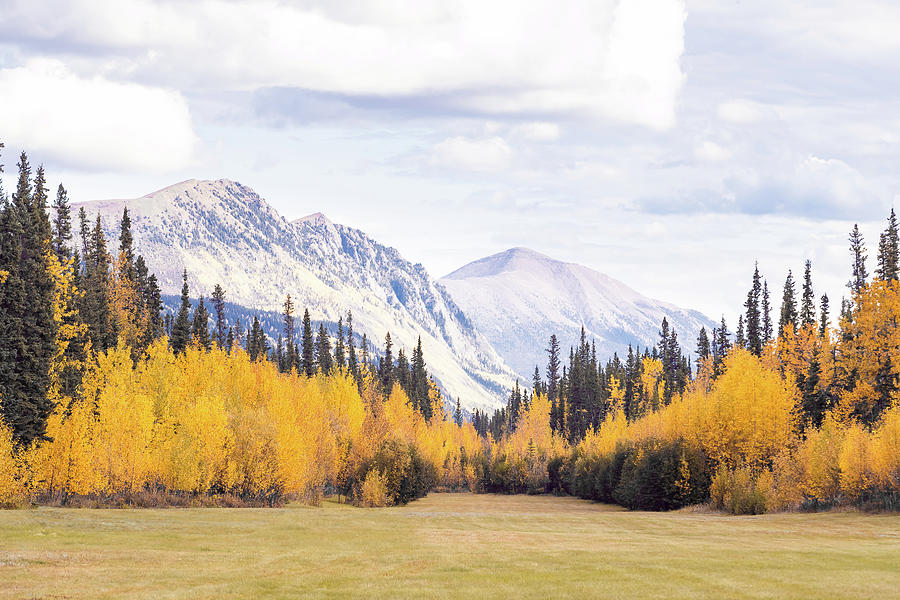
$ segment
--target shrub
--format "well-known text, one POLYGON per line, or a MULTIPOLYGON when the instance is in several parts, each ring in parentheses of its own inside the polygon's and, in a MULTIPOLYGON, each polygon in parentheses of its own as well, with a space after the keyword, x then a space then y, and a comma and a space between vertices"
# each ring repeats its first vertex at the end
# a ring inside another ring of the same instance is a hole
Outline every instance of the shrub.
POLYGON ((615 501, 629 509, 652 510, 669 510, 701 502, 709 496, 710 481, 705 456, 698 450, 694 450, 681 441, 667 442, 650 439, 636 445, 627 451, 622 466, 618 484, 612 494, 615 501))
POLYGON ((772 480, 771 473, 765 472, 755 480, 748 468, 743 468, 735 470, 729 470, 722 465, 717 471, 710 486, 710 497, 713 504, 717 509, 722 510, 735 514, 761 514, 766 512, 767 504, 767 492, 772 490, 772 480))

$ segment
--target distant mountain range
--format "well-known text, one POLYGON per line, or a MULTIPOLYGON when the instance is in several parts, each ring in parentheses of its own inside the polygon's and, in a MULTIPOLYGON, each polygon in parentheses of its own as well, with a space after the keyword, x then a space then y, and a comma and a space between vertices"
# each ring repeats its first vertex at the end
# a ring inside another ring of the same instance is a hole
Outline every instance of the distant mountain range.
POLYGON ((259 314, 269 334, 278 335, 278 317, 286 294, 291 294, 300 318, 304 307, 334 335, 338 318, 352 309, 356 333, 366 334, 377 350, 389 331, 396 348, 412 349, 420 335, 428 367, 447 394, 469 409, 498 407, 516 378, 529 382, 535 365, 547 362, 544 350, 551 332, 557 334, 565 352, 577 340, 582 323, 603 358, 632 344, 654 344, 662 317, 666 315, 689 351, 701 326, 713 327, 704 315, 646 298, 621 283, 586 267, 554 260, 527 249, 517 248, 473 262, 436 282, 421 264, 412 264, 392 248, 380 244, 359 230, 330 222, 321 212, 289 222, 248 187, 229 180, 204 181, 188 180, 136 199, 81 202, 91 217, 98 213, 114 248, 123 207, 129 208, 136 251, 143 254, 151 271, 157 275, 168 305, 173 305, 181 289, 183 269, 187 268, 192 296, 209 295, 217 282, 226 289, 230 319, 240 317, 246 330, 249 315, 259 314))
POLYGON ((596 342, 598 356, 605 359, 618 352, 621 357, 628 344, 644 346, 657 344, 661 321, 664 316, 676 331, 684 351, 693 352, 701 326, 710 330, 715 325, 706 315, 645 297, 617 280, 581 265, 559 261, 525 248, 515 248, 475 261, 453 272, 440 280, 479 331, 484 334, 510 366, 529 382, 535 366, 539 365, 543 374, 549 337, 556 333, 564 353, 579 340, 581 327, 584 326, 588 339, 596 342))
POLYGON ((117 240, 122 208, 129 207, 136 251, 143 254, 151 271, 157 274, 163 294, 180 294, 183 268, 187 268, 192 296, 209 295, 217 282, 226 289, 229 302, 251 309, 280 312, 286 294, 291 294, 299 315, 306 306, 315 320, 334 323, 352 309, 356 333, 366 334, 375 346, 381 348, 386 333, 390 331, 396 350, 402 347, 410 353, 420 335, 428 368, 448 393, 469 408, 497 407, 505 391, 514 383, 515 375, 439 284, 430 277, 423 266, 406 261, 395 249, 381 245, 358 230, 333 223, 319 213, 289 223, 251 189, 229 180, 206 181, 188 180, 137 199, 96 201, 82 204, 90 214, 99 213, 110 240, 117 240))

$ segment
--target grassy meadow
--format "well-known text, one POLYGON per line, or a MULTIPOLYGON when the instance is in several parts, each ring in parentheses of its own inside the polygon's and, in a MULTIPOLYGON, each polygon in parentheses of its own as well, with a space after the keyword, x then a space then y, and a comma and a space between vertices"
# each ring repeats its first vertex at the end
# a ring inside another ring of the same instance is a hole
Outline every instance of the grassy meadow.
POLYGON ((327 501, 322 507, 291 506, 281 509, 127 509, 107 510, 46 508, 0 512, 0 598, 158 598, 345 597, 527 598, 592 597, 630 598, 890 598, 900 591, 900 516, 851 513, 781 514, 741 517, 685 511, 666 513, 630 512, 573 498, 455 494, 433 494, 403 507, 365 510, 327 501))

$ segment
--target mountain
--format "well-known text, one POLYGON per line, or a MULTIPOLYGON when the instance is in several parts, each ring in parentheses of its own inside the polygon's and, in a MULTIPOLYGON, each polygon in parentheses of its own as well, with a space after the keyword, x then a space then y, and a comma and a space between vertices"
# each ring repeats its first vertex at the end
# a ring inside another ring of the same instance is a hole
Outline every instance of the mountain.
POLYGON ((157 275, 163 294, 180 294, 183 269, 187 268, 192 295, 209 295, 217 282, 226 289, 228 301, 252 310, 281 312, 285 295, 293 296, 298 324, 305 306, 313 319, 333 323, 352 309, 356 333, 365 334, 378 349, 389 331, 396 351, 402 347, 410 354, 420 335, 428 368, 448 394, 468 408, 498 407, 516 376, 445 291, 420 264, 412 264, 393 249, 378 243, 359 230, 330 222, 321 212, 289 223, 250 188, 229 180, 204 181, 188 180, 137 199, 82 202, 91 219, 98 213, 113 247, 118 237, 122 209, 127 206, 130 214, 136 251, 143 254, 151 271, 157 275))
POLYGON ((630 343, 644 347, 658 342, 661 321, 665 316, 676 332, 685 352, 693 352, 700 328, 705 325, 710 332, 715 323, 701 313, 648 298, 611 277, 581 265, 559 261, 525 248, 514 248, 473 262, 440 279, 453 298, 506 361, 523 377, 530 381, 536 364, 543 373, 547 358, 545 350, 551 333, 557 335, 564 354, 576 343, 583 325, 588 338, 596 341, 598 357, 605 359, 618 352, 620 357, 630 343))

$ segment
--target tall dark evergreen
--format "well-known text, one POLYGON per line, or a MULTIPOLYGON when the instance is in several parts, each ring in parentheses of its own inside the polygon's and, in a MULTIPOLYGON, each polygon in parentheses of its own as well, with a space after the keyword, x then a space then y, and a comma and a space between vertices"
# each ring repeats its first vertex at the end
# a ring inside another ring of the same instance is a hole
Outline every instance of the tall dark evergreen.
POLYGON ((50 367, 55 349, 56 326, 53 315, 55 285, 50 272, 46 256, 52 249, 52 233, 47 211, 47 191, 43 168, 39 168, 32 187, 30 166, 24 151, 18 164, 19 177, 11 205, 4 200, 0 249, 0 267, 5 273, 0 300, 0 376, 0 417, 11 428, 15 441, 26 445, 45 436, 47 419, 54 408, 47 396, 50 380, 50 367))
POLYGON ((301 364, 297 353, 294 310, 294 305, 290 294, 288 294, 283 304, 282 321, 282 335, 286 344, 286 353, 282 367, 284 371, 289 371, 296 368, 299 373, 301 370, 301 364))
POLYGON ((254 316, 253 322, 251 327, 247 334, 247 351, 249 356, 252 361, 256 361, 266 358, 268 351, 268 343, 259 321, 258 317, 254 316))
POLYGON ((69 245, 72 238, 72 224, 70 207, 66 190, 62 184, 60 184, 57 191, 57 195, 52 206, 53 222, 53 248, 58 259, 63 263, 72 257, 72 252, 69 245))
POLYGON ((748 350, 756 356, 761 356, 764 336, 760 315, 760 302, 762 294, 762 286, 758 266, 755 266, 752 281, 752 285, 744 305, 746 312, 746 318, 744 322, 746 329, 746 346, 748 350))
POLYGON ((786 326, 790 327, 792 330, 796 330, 797 318, 798 318, 797 311, 795 286, 791 271, 789 270, 784 286, 783 291, 782 303, 778 327, 778 337, 781 338, 786 326))
MULTIPOLYGON (((142 292, 144 309, 147 315, 144 333, 144 348, 157 339, 165 332, 162 313, 163 309, 161 294, 157 278, 155 274, 149 274, 142 292)), ((138 266, 143 264, 143 258, 139 256, 136 262, 138 266)))
POLYGON ((461 427, 463 423, 463 416, 460 401, 458 397, 456 400, 456 407, 454 413, 454 421, 457 426, 461 427))
POLYGON ((727 356, 730 350, 731 346, 730 336, 724 316, 721 319, 720 326, 714 330, 712 344, 713 366, 714 376, 718 377, 724 370, 724 360, 727 356))
POLYGON ((557 431, 561 430, 559 385, 560 379, 560 348, 558 340, 555 334, 551 334, 549 341, 549 347, 545 350, 548 354, 547 373, 547 395, 551 405, 551 410, 550 425, 552 430, 557 431))
POLYGON ((335 367, 339 373, 344 374, 346 367, 346 357, 344 337, 343 319, 340 315, 338 323, 337 335, 335 341, 334 359, 335 367))
POLYGON ((762 318, 762 341, 764 345, 773 339, 773 326, 771 312, 770 296, 767 284, 767 281, 763 281, 763 288, 761 304, 762 318))
POLYGON ((380 360, 378 372, 379 380, 382 392, 386 397, 390 394, 393 387, 394 376, 393 345, 389 331, 385 337, 384 350, 380 360))
POLYGON ((829 323, 829 300, 827 294, 823 294, 821 298, 820 305, 819 328, 819 335, 824 338, 827 334, 829 323))
POLYGON ((316 339, 316 362, 318 370, 322 373, 327 375, 332 372, 333 364, 333 357, 331 351, 331 346, 330 339, 323 323, 320 323, 316 339))
POLYGON ((856 297, 866 285, 868 274, 866 265, 867 255, 863 236, 860 232, 857 224, 854 225, 849 237, 851 256, 851 278, 847 285, 850 289, 853 297, 856 297))
POLYGON ((887 227, 880 237, 878 253, 878 263, 877 274, 879 278, 885 281, 890 281, 897 280, 900 273, 900 240, 898 237, 898 223, 894 209, 892 207, 888 221, 887 227))
POLYGON ((816 324, 816 315, 815 298, 811 278, 811 261, 806 259, 804 270, 804 280, 802 288, 802 296, 799 315, 800 323, 805 327, 816 324))
POLYGON ((220 348, 224 348, 226 343, 227 333, 227 323, 225 313, 225 291, 220 284, 216 284, 212 293, 211 300, 215 313, 215 338, 220 348))
POLYGON ((354 377, 360 385, 361 383, 360 373, 357 358, 354 339, 352 312, 348 311, 347 318, 347 343, 346 347, 347 355, 347 363, 348 373, 354 377))
POLYGON ((744 326, 744 322, 743 315, 739 315, 737 328, 735 334, 735 340, 734 345, 738 348, 746 348, 746 342, 744 326))
POLYGON ((301 362, 302 372, 308 377, 312 377, 316 371, 314 338, 308 309, 305 309, 302 323, 301 356, 301 362))
POLYGON ((193 316, 193 321, 191 331, 193 341, 200 347, 206 350, 211 350, 211 339, 208 326, 209 317, 209 313, 205 306, 204 296, 201 295, 193 316))
POLYGON ((171 344, 173 351, 177 354, 182 353, 190 343, 191 337, 190 311, 191 307, 189 296, 189 291, 187 271, 186 268, 183 273, 183 283, 180 306, 172 328, 171 344))
POLYGON ((127 207, 124 207, 122 218, 120 224, 119 251, 121 262, 119 269, 120 276, 130 281, 134 281, 134 264, 133 235, 131 229, 131 222, 127 207))
POLYGON ((701 327, 698 337, 696 351, 698 359, 697 364, 697 372, 699 373, 701 369, 702 363, 701 361, 707 359, 711 356, 711 347, 709 338, 705 327, 701 327))
POLYGON ((81 314, 88 328, 88 336, 95 351, 100 352, 116 345, 117 337, 110 309, 110 296, 111 282, 110 263, 105 236, 99 214, 89 235, 90 240, 87 246, 88 253, 84 257, 85 265, 83 281, 84 291, 81 304, 81 314))
POLYGON ((426 419, 430 419, 432 415, 432 409, 429 397, 429 392, 430 386, 420 336, 413 354, 411 367, 412 371, 412 379, 411 384, 415 398, 415 404, 426 419))

